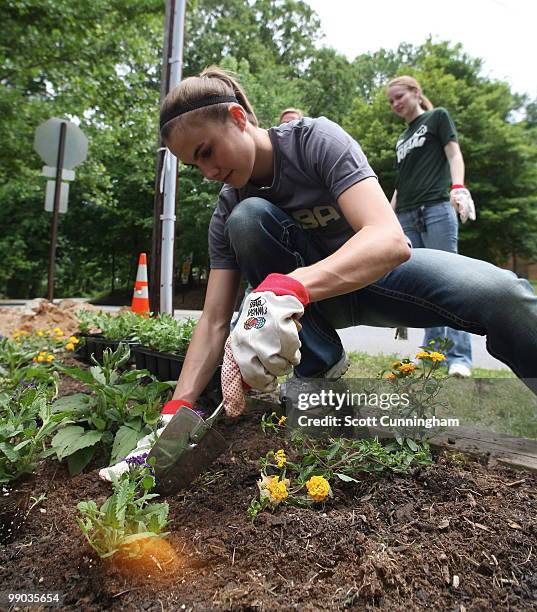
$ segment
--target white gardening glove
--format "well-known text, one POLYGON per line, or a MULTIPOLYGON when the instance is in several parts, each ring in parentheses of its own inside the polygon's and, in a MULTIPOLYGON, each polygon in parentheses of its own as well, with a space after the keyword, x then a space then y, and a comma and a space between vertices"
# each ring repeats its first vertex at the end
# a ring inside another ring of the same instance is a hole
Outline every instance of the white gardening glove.
POLYGON ((469 219, 473 221, 476 219, 476 212, 474 202, 468 189, 462 186, 458 186, 451 189, 450 194, 450 201, 452 205, 458 213, 463 224, 469 219))
POLYGON ((296 321, 304 312, 304 308, 309 302, 308 292, 302 284, 291 277, 281 274, 269 274, 262 283, 247 296, 237 323, 231 334, 231 347, 234 358, 239 367, 243 380, 252 388, 264 391, 273 391, 277 385, 277 377, 289 373, 300 361, 300 342, 298 334, 298 326, 296 321))
POLYGON ((138 441, 136 448, 132 451, 121 461, 111 466, 104 468, 99 471, 99 477, 103 480, 111 482, 112 478, 112 474, 117 478, 129 470, 130 464, 136 463, 136 459, 148 454, 158 438, 172 419, 176 412, 182 407, 192 408, 192 404, 184 400, 171 400, 166 403, 161 412, 161 416, 159 422, 160 427, 154 432, 145 436, 138 441))

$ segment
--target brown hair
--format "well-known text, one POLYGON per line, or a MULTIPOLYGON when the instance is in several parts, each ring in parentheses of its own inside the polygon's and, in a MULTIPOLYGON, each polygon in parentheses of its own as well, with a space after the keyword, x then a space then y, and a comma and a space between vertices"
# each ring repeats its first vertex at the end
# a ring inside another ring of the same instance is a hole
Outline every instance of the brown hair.
POLYGON ((398 86, 405 87, 408 89, 412 89, 416 90, 419 96, 419 102, 422 109, 426 111, 434 109, 434 107, 431 101, 424 95, 420 84, 414 77, 407 75, 403 75, 394 78, 387 83, 386 90, 393 86, 398 86))
POLYGON ((280 114, 279 118, 279 122, 281 123, 284 116, 289 113, 293 113, 299 116, 298 117, 298 118, 302 118, 303 116, 303 112, 296 108, 291 107, 283 110, 280 114))
MULTIPOLYGON (((194 104, 203 98, 211 96, 234 96, 239 104, 245 109, 248 121, 257 127, 258 123, 254 110, 245 93, 235 77, 230 73, 216 66, 208 66, 199 76, 189 77, 180 82, 175 88, 168 93, 163 102, 160 113, 161 118, 194 104)), ((200 123, 210 120, 225 122, 229 116, 228 112, 229 102, 205 106, 185 112, 165 123, 161 129, 161 138, 166 139, 177 126, 184 121, 200 123)))

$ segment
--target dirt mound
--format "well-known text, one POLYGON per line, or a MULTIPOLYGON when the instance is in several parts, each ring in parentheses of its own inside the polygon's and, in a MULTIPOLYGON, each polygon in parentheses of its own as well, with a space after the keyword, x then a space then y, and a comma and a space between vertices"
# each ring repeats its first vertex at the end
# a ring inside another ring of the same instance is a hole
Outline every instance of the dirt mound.
POLYGON ((37 330, 45 330, 57 327, 61 328, 65 335, 70 335, 78 331, 78 320, 75 313, 80 309, 89 310, 98 310, 95 306, 87 303, 66 299, 56 304, 44 299, 40 298, 32 301, 27 306, 0 308, 0 334, 4 336, 11 336, 15 329, 19 329, 30 332, 37 330))

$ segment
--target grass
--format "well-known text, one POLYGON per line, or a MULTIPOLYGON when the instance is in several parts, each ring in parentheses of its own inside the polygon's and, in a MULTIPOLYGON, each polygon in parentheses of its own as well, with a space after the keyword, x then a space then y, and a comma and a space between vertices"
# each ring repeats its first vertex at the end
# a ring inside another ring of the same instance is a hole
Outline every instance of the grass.
MULTIPOLYGON (((509 370, 473 368, 473 379, 447 378, 446 367, 438 369, 438 376, 446 379, 438 398, 446 405, 436 411, 437 416, 459 417, 462 427, 474 427, 484 431, 508 434, 520 437, 537 439, 537 397, 509 370)), ((344 378, 365 379, 376 378, 380 372, 389 368, 393 362, 401 359, 401 355, 393 354, 370 355, 362 352, 353 352, 349 354, 351 366, 344 378)))
MULTIPOLYGON (((352 378, 375 378, 379 372, 389 367, 391 363, 404 357, 404 355, 392 354, 387 355, 383 354, 372 355, 362 352, 352 352, 348 354, 351 361, 351 366, 345 377, 352 378)), ((497 369, 473 368, 472 372, 473 378, 515 378, 515 374, 509 369, 497 369)), ((441 368, 439 372, 445 372, 446 368, 441 368)))

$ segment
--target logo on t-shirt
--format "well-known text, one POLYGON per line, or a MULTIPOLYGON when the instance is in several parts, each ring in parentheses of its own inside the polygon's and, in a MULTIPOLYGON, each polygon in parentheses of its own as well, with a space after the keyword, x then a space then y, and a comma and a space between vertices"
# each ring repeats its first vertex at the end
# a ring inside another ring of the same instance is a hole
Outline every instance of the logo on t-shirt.
POLYGON ((397 160, 398 163, 405 159, 408 153, 415 148, 422 147, 425 143, 426 135, 428 128, 426 124, 424 124, 408 139, 402 142, 398 142, 396 146, 397 160))
POLYGON ((316 206, 310 209, 301 209, 290 212, 293 217, 300 225, 304 229, 312 229, 320 227, 326 227, 330 222, 334 222, 340 220, 341 216, 334 206, 328 205, 324 205, 320 206, 316 206))

